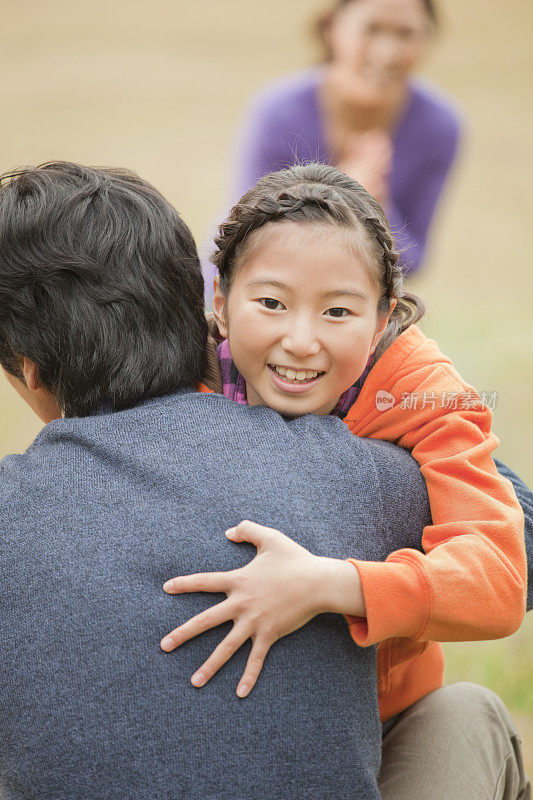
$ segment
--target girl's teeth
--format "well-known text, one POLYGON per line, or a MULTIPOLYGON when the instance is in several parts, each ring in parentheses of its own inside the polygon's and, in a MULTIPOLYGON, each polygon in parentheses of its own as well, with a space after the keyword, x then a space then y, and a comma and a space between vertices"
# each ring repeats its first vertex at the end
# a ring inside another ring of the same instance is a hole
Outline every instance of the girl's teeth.
POLYGON ((275 366, 274 369, 281 375, 289 380, 295 380, 300 381, 313 379, 317 377, 318 373, 317 371, 306 371, 302 370, 297 372, 294 370, 279 366, 275 366))

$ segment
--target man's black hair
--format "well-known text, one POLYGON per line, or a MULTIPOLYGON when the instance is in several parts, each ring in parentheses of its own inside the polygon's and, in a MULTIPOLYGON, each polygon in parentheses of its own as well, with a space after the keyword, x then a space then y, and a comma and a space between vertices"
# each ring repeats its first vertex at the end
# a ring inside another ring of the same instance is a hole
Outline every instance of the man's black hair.
POLYGON ((22 356, 30 358, 38 367, 41 383, 54 394, 65 416, 84 416, 105 405, 116 411, 199 382, 205 368, 207 329, 203 305, 203 280, 193 236, 176 211, 155 188, 129 171, 85 167, 74 163, 57 162, 11 172, 0 177, 0 365, 20 379, 22 356))

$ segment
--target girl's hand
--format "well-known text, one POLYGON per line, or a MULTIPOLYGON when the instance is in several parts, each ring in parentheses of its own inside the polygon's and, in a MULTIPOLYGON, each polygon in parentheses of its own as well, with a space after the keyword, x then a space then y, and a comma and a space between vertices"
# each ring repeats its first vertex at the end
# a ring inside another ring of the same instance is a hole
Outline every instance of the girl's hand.
POLYGON ((248 638, 252 638, 253 645, 242 677, 237 688, 237 695, 244 698, 255 685, 269 649, 275 641, 301 627, 318 614, 327 611, 364 616, 364 605, 358 571, 350 563, 341 560, 317 557, 279 531, 244 520, 237 527, 227 531, 226 536, 234 542, 248 541, 257 547, 257 555, 245 567, 227 572, 202 573, 173 578, 164 584, 164 590, 171 594, 190 592, 226 592, 227 599, 195 616, 163 638, 161 648, 168 652, 201 633, 230 620, 234 622, 233 628, 191 679, 192 684, 200 688, 223 666, 248 638))

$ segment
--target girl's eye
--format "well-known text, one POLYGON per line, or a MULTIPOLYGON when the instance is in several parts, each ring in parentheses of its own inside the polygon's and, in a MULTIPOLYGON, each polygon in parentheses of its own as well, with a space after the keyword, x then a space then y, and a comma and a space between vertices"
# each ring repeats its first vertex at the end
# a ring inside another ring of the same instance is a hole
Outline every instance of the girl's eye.
POLYGON ((325 312, 325 313, 331 316, 336 318, 340 318, 346 316, 350 314, 349 310, 345 308, 332 308, 325 312))
POLYGON ((264 297, 266 298, 259 298, 259 302, 266 308, 270 310, 280 310, 284 308, 283 304, 279 301, 272 298, 264 297))

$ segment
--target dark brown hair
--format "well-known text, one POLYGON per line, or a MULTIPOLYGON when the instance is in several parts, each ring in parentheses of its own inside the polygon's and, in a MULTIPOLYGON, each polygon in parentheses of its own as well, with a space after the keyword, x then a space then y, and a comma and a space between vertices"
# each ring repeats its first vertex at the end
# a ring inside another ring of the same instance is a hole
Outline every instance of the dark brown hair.
MULTIPOLYGON (((338 10, 352 2, 356 2, 356 0, 338 0, 331 9, 323 13, 315 20, 314 27, 315 33, 318 37, 324 51, 324 60, 329 61, 331 57, 330 47, 329 46, 326 33, 334 17, 338 10)), ((428 17, 432 24, 434 29, 439 28, 439 18, 434 0, 422 0, 422 2, 428 17)))
POLYGON ((287 221, 336 225, 348 230, 358 231, 363 234, 373 274, 379 288, 378 314, 383 315, 389 313, 390 301, 394 299, 398 302, 375 352, 376 360, 397 336, 422 317, 426 308, 418 297, 404 292, 404 280, 392 234, 381 206, 360 184, 334 167, 322 164, 309 164, 296 166, 264 176, 254 187, 247 192, 233 208, 227 220, 221 224, 215 242, 217 249, 211 260, 219 270, 221 291, 227 296, 235 272, 246 257, 250 241, 248 237, 267 223, 287 221))
POLYGON ((0 364, 12 374, 21 379, 20 359, 25 355, 38 366, 41 383, 54 394, 65 416, 84 416, 104 405, 119 410, 190 385, 201 379, 206 357, 207 326, 203 310, 203 281, 193 236, 175 210, 154 187, 126 170, 92 168, 68 162, 57 162, 11 172, 0 177, 0 364))

